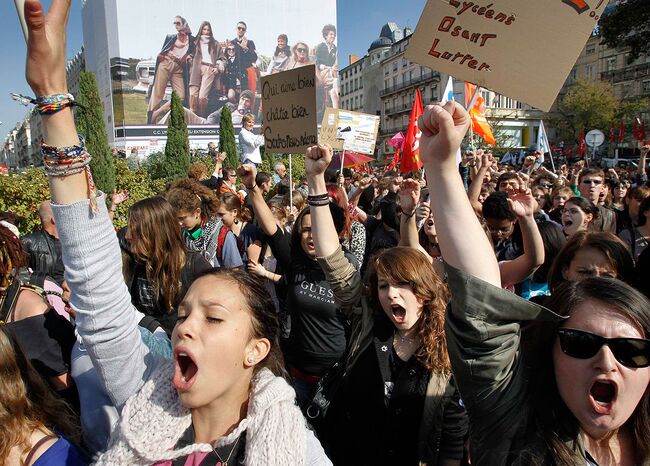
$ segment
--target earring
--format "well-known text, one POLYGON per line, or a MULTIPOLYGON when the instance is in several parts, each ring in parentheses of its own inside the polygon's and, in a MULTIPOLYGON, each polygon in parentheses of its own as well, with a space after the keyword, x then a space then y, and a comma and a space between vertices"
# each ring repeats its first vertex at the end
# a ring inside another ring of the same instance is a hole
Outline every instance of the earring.
POLYGON ((247 363, 250 365, 254 364, 256 361, 254 357, 252 356, 248 356, 247 359, 247 363))
POLYGON ((239 222, 239 220, 238 219, 234 219, 234 224, 238 224, 239 222))

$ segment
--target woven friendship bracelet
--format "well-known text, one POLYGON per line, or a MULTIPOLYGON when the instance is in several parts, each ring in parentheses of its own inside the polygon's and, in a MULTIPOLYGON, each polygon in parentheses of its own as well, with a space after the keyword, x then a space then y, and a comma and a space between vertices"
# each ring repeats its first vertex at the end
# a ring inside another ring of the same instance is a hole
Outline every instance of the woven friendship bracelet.
POLYGON ((31 103, 37 106, 42 106, 62 102, 67 100, 70 101, 76 101, 73 95, 69 93, 65 94, 57 94, 45 96, 39 96, 35 98, 15 93, 10 93, 11 97, 16 101, 21 104, 26 106, 31 103))
POLYGON ((52 114, 69 107, 75 107, 79 105, 77 101, 71 100, 66 101, 53 103, 36 106, 34 109, 35 112, 42 115, 47 115, 52 114))

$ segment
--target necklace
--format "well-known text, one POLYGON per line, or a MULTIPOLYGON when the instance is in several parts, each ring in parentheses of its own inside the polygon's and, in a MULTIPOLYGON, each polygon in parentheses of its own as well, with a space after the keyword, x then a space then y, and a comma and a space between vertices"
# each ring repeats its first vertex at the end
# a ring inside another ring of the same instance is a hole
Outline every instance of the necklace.
POLYGON ((398 337, 400 343, 403 344, 413 343, 415 341, 415 337, 408 337, 403 334, 396 332, 396 336, 398 337))
POLYGON ((213 447, 213 451, 217 456, 219 460, 219 463, 217 463, 217 466, 228 466, 228 462, 229 462, 232 455, 237 446, 238 443, 241 437, 241 434, 237 439, 232 448, 228 456, 225 461, 223 460, 217 451, 215 447, 213 447))

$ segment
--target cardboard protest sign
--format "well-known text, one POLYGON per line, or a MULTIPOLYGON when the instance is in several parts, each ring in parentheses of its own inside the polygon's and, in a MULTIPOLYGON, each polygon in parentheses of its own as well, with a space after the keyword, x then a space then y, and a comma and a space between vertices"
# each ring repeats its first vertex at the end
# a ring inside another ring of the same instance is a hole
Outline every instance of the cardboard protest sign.
POLYGON ((323 118, 319 142, 329 144, 336 150, 342 150, 351 151, 362 154, 374 155, 377 134, 379 125, 379 116, 340 109, 331 109, 327 108, 323 118))
POLYGON ((262 78, 263 120, 263 133, 265 140, 265 151, 269 153, 302 153, 308 147, 318 143, 315 65, 310 65, 271 75, 262 78))
POLYGON ((462 80, 473 83, 547 111, 549 110, 607 3, 605 0, 546 0, 542 1, 500 0, 493 1, 428 0, 406 52, 407 59, 462 80))

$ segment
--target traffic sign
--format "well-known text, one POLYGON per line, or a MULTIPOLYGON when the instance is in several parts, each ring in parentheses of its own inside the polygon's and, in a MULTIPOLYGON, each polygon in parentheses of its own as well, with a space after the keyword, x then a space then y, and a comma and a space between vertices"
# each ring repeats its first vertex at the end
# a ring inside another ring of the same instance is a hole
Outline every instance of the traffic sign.
POLYGON ((595 129, 588 132, 585 136, 585 142, 588 146, 593 148, 601 146, 605 140, 605 136, 603 132, 599 130, 595 129))

